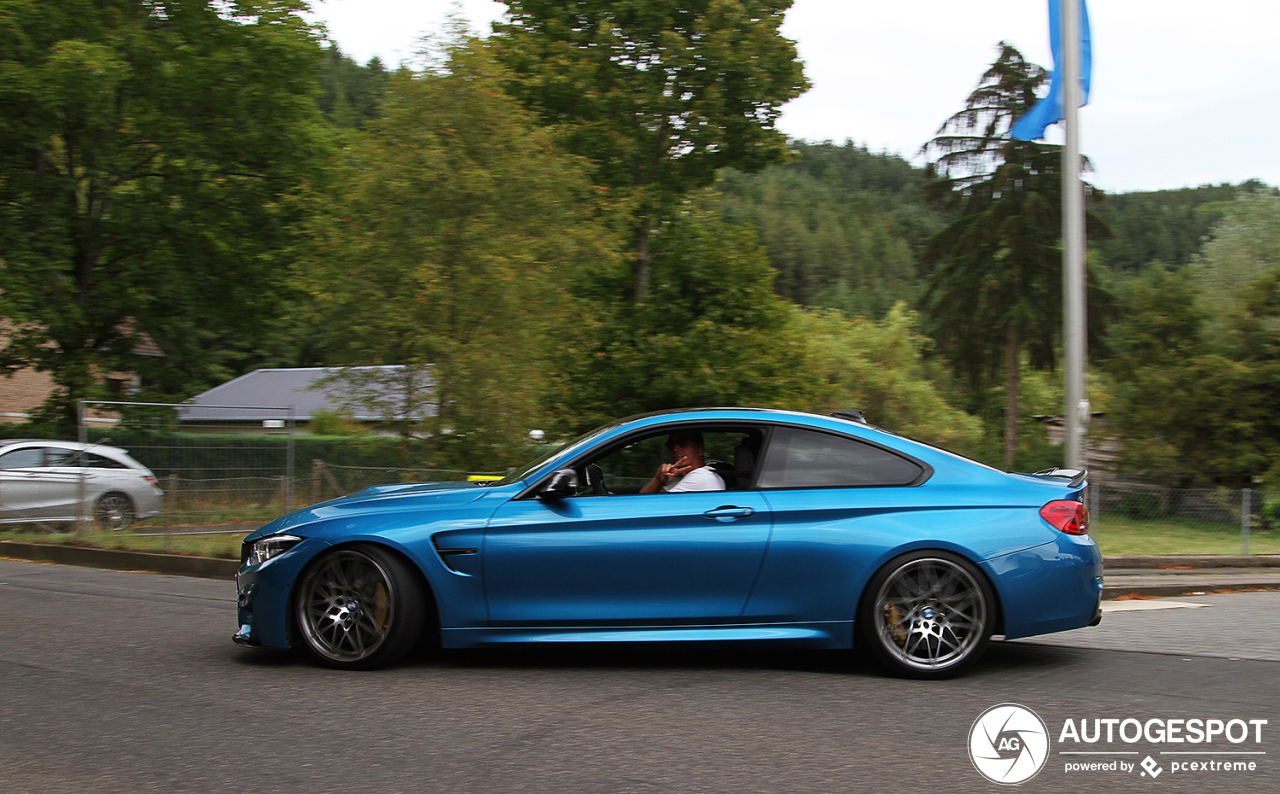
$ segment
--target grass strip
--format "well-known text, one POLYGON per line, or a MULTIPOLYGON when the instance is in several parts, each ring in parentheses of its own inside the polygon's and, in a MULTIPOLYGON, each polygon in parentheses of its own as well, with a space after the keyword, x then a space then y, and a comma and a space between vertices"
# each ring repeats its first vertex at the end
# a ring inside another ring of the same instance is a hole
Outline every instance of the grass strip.
POLYGON ((239 559, 241 542, 247 533, 217 534, 176 534, 159 536, 137 535, 129 531, 80 535, 70 532, 24 529, 7 529, 0 532, 0 539, 17 542, 51 544, 65 544, 87 547, 232 559, 239 559))
MULTIPOLYGON (((1154 555, 1235 555, 1241 553, 1241 533, 1238 525, 1186 520, 1132 519, 1119 517, 1103 516, 1090 531, 1105 556, 1154 555)), ((1280 531, 1269 529, 1254 529, 1249 536, 1248 549, 1251 554, 1280 554, 1280 531)))

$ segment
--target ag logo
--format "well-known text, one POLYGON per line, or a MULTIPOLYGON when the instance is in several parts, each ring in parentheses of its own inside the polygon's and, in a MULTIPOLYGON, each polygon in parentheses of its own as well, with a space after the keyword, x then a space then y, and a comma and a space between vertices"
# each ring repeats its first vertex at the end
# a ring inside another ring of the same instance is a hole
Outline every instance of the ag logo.
POLYGON ((1046 724, 1032 711, 1017 704, 1001 704, 984 711, 972 725, 969 736, 969 755, 976 769, 987 779, 1000 784, 1019 784, 1034 777, 1043 767, 1048 757, 1049 741, 1046 724))

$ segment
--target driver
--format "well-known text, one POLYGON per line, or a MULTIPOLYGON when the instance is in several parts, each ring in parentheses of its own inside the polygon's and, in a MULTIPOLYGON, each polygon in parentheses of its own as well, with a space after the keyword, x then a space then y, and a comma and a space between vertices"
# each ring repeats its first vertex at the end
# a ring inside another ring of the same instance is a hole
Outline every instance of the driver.
POLYGON ((655 476, 641 488, 640 493, 647 494, 663 492, 721 491, 726 489, 725 481, 705 462, 705 448, 702 435, 699 431, 679 431, 669 436, 666 443, 672 462, 661 464, 655 476))

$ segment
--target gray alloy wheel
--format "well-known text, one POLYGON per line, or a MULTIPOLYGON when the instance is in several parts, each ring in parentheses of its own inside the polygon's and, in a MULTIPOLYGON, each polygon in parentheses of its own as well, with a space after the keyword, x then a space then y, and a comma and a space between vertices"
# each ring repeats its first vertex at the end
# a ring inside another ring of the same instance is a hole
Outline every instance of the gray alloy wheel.
POLYGON ((393 663, 410 649, 421 633, 424 613, 422 591, 415 578, 404 563, 389 553, 374 546, 357 546, 337 549, 319 558, 302 578, 295 602, 297 623, 307 648, 318 661, 328 666, 355 669, 367 669, 393 663))
POLYGON ((915 678, 943 678, 952 676, 976 662, 988 643, 994 623, 995 604, 991 589, 980 572, 967 560, 947 552, 928 551, 907 554, 893 560, 878 572, 869 585, 857 621, 862 638, 878 661, 894 673, 915 678))
POLYGON ((131 500, 127 495, 117 492, 111 492, 101 497, 94 506, 94 521, 101 530, 118 531, 125 529, 133 523, 136 514, 131 500))

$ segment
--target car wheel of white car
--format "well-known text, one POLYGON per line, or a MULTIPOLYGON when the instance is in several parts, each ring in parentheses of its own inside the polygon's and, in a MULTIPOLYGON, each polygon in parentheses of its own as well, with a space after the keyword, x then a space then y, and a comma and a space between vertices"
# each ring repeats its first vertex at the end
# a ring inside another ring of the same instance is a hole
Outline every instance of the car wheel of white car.
POLYGON ((136 514, 130 498, 125 494, 114 492, 102 496, 95 505, 94 512, 94 519, 97 526, 101 529, 112 531, 117 531, 125 529, 133 523, 136 514))

